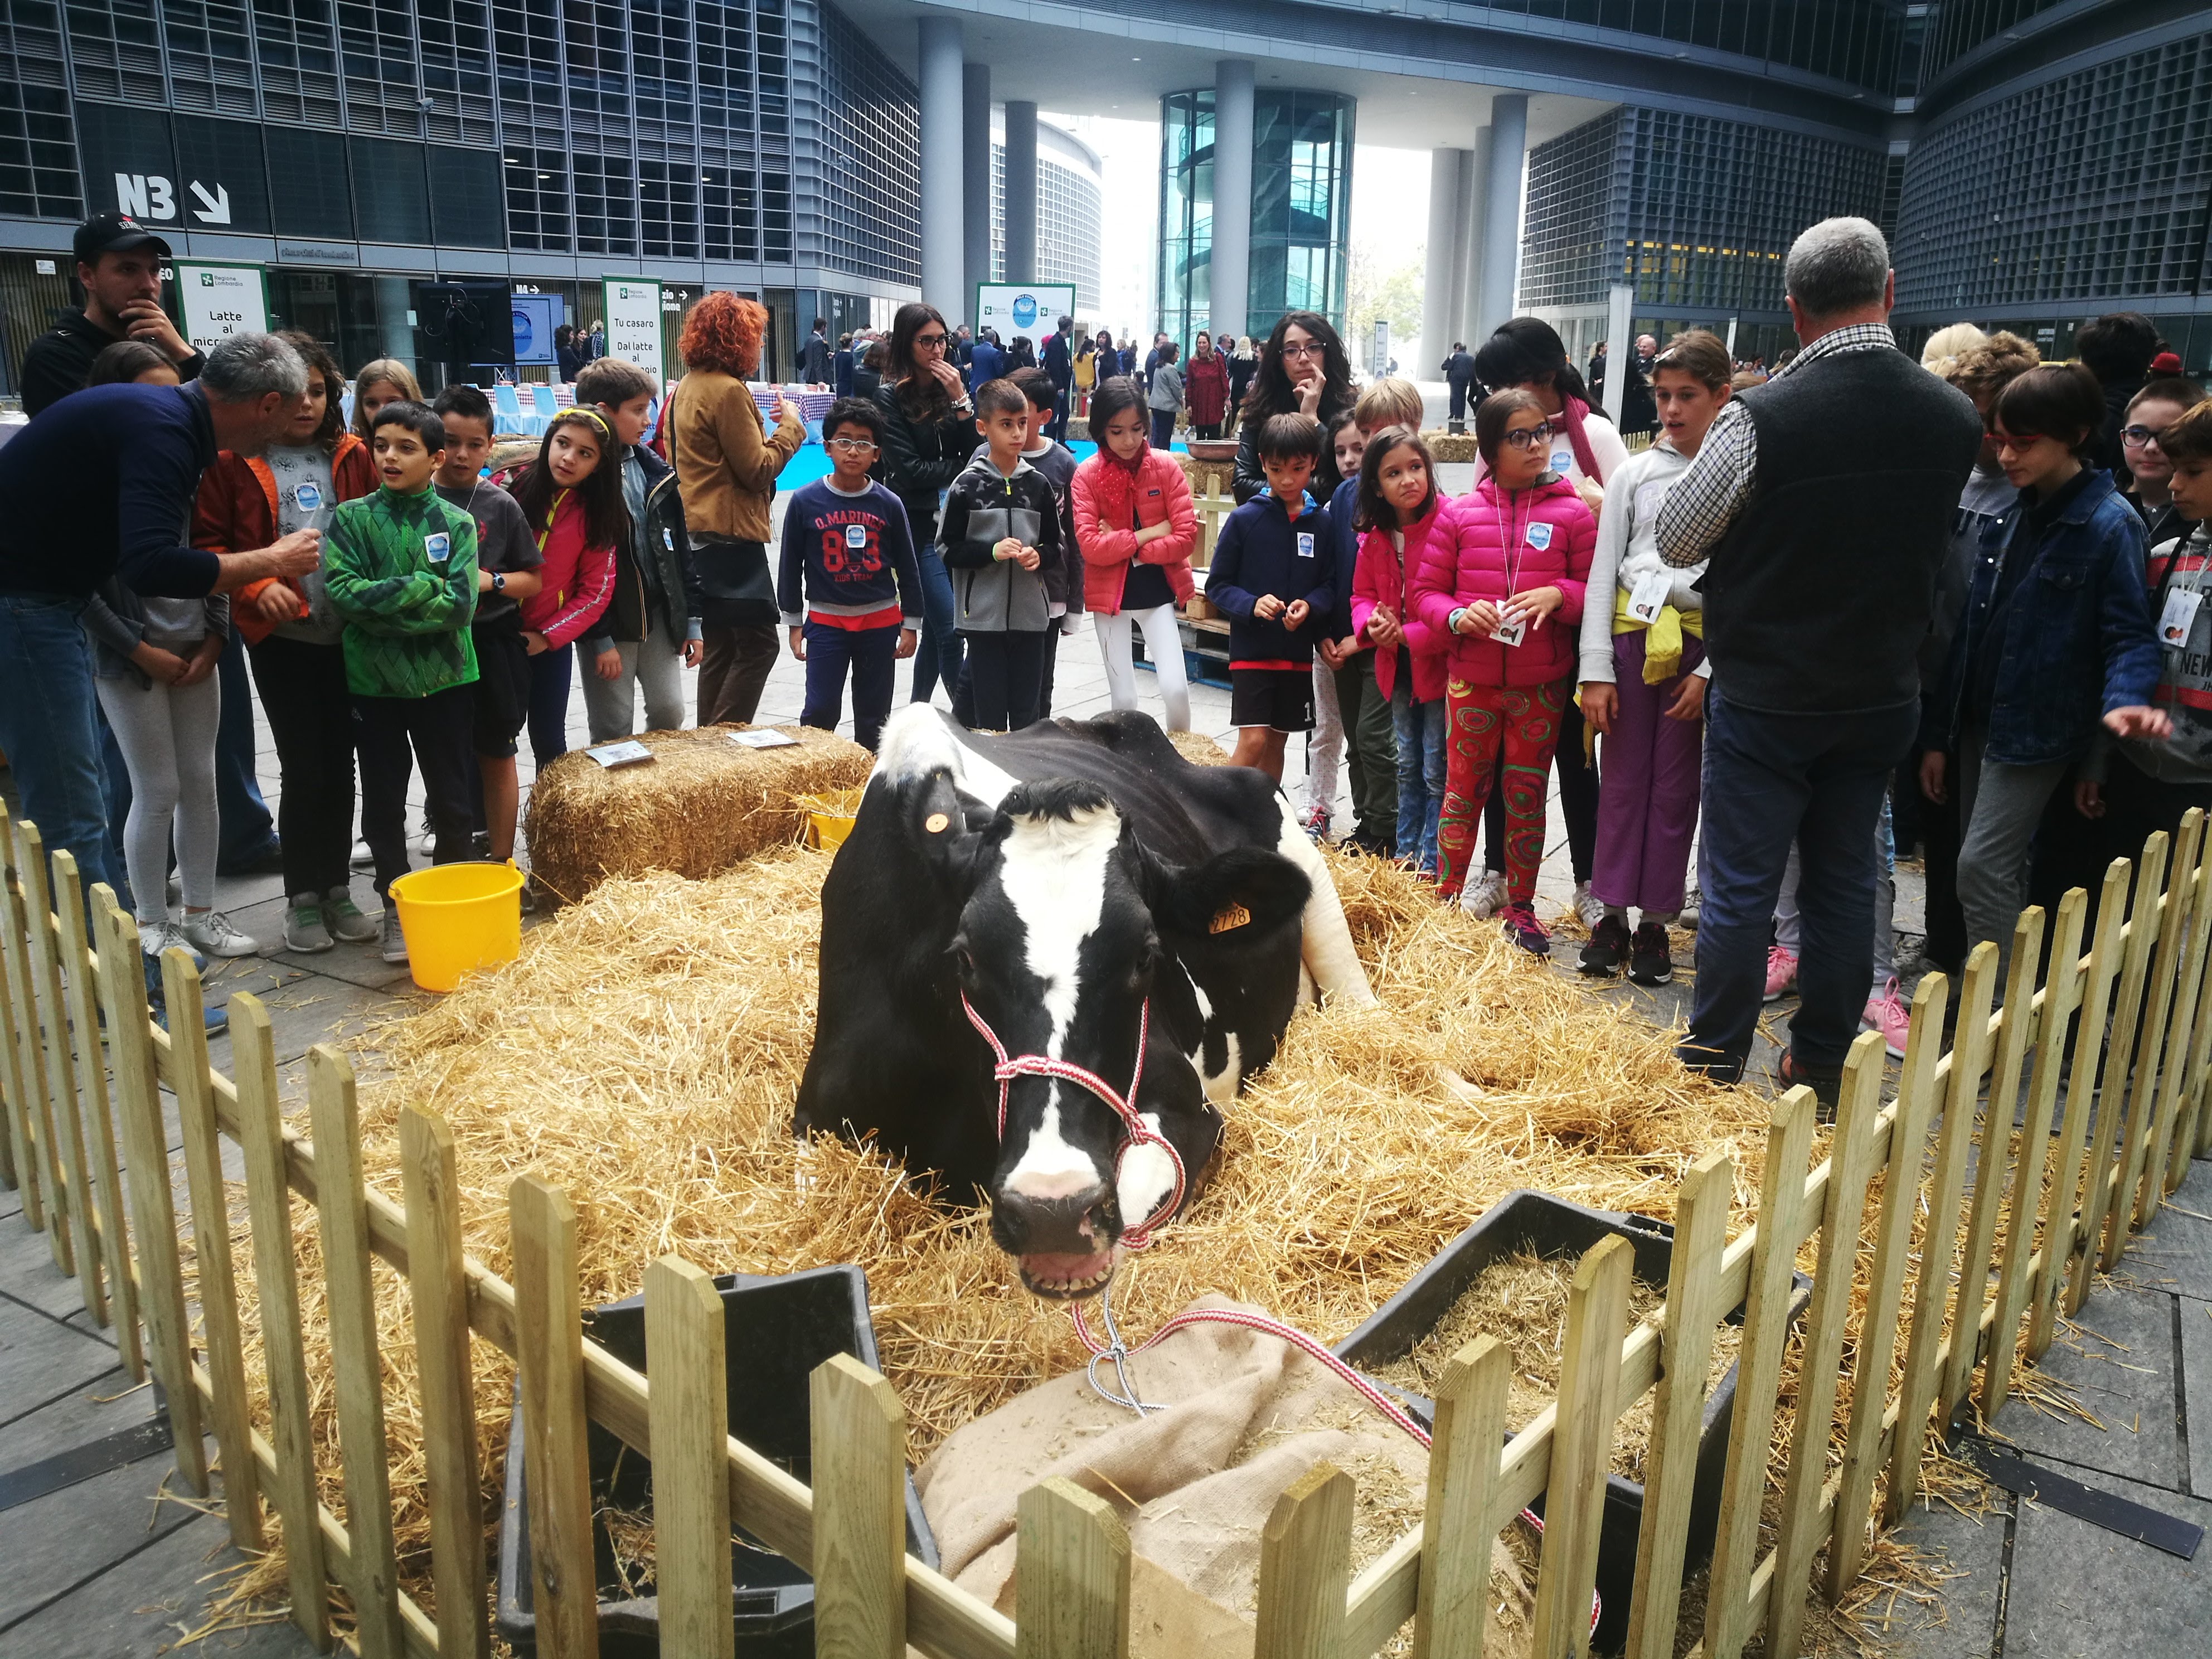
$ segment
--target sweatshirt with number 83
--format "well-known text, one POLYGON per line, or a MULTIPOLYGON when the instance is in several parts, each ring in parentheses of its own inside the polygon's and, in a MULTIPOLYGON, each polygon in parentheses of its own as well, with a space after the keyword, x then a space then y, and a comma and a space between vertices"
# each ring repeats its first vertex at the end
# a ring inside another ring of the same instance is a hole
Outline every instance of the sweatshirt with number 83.
POLYGON ((380 485, 374 493, 337 507, 324 550, 325 584, 332 609, 345 625, 342 641, 349 690, 356 696, 422 698, 479 678, 470 627, 477 603, 477 552, 475 523, 469 514, 443 500, 432 487, 410 495, 380 485))

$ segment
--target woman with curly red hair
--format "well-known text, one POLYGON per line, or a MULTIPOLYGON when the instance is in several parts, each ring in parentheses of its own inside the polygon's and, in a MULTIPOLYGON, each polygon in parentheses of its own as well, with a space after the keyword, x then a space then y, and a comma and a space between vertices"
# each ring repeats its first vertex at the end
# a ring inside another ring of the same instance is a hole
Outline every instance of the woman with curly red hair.
POLYGON ((758 369, 768 313, 759 303, 725 291, 702 296, 686 317, 678 347, 688 372, 672 394, 669 438, 693 553, 705 596, 697 724, 752 721, 767 677, 776 660, 778 611, 767 552, 776 477, 807 435, 800 414, 777 396, 775 432, 769 434, 747 381, 758 369))

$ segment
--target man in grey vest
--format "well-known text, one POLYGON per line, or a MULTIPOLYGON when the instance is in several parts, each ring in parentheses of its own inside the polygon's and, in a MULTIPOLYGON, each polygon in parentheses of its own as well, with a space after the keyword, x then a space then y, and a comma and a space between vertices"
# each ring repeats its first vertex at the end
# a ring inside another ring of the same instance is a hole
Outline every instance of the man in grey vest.
POLYGON ((1874 836, 1890 776, 1915 737, 1920 685, 1916 656, 1926 635, 1951 515, 1979 450, 1983 425, 1970 400, 1899 352, 1887 325, 1895 285, 1881 232, 1864 219, 1838 217, 1811 227, 1791 246, 1784 277, 1802 352, 1784 370, 1728 404, 1662 508, 1656 532, 1663 559, 1676 567, 1711 559, 1704 580, 1705 647, 1714 669, 1706 709, 1698 977, 1688 1033, 1675 1052, 1685 1064, 1728 1083, 1741 1079, 1759 1018, 1772 913, 1792 841, 1802 859, 1800 1000, 1780 1080, 1809 1084, 1832 1112, 1843 1061, 1859 1027, 1872 965, 1875 889, 1874 836))

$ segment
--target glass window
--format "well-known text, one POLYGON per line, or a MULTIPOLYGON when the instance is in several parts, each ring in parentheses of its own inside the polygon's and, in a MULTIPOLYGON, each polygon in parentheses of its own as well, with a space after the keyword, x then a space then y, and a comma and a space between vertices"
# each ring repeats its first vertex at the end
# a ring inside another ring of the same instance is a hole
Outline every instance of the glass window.
POLYGON ((434 145, 427 148, 430 208, 435 240, 442 245, 466 247, 499 248, 504 246, 505 226, 501 185, 502 164, 499 152, 434 145))
POLYGON ((83 217, 82 197, 79 188, 75 145, 65 94, 61 88, 0 81, 0 213, 68 219, 83 217))
POLYGON ((424 246, 431 241, 429 204, 422 145, 357 136, 349 140, 352 175, 362 240, 424 246))
POLYGON ((356 234, 349 184, 346 137, 336 132, 297 130, 283 132, 281 164, 270 169, 271 217, 276 235, 311 239, 352 240, 356 234))

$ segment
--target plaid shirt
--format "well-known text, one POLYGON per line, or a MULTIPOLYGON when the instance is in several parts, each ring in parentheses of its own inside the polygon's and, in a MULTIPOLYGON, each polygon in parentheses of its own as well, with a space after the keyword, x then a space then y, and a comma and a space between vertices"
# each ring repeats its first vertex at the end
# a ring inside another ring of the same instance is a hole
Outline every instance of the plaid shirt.
MULTIPOLYGON (((1731 399, 1715 419, 1690 469, 1672 484, 1662 506, 1656 528, 1657 545, 1665 564, 1687 568, 1706 558, 1747 501, 1753 489, 1757 462, 1757 433, 1749 410, 1740 399, 1731 399)), ((1776 380, 1795 373, 1815 360, 1849 352, 1897 349, 1892 331, 1886 324, 1859 324, 1840 328, 1821 337, 1776 373, 1776 380)))

